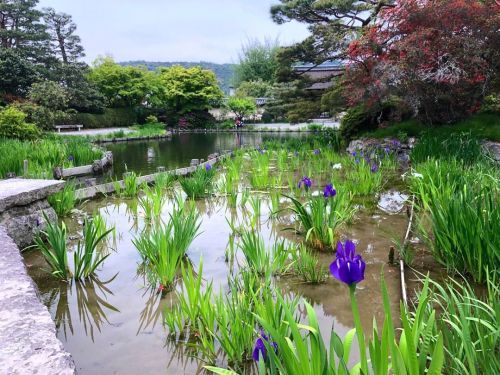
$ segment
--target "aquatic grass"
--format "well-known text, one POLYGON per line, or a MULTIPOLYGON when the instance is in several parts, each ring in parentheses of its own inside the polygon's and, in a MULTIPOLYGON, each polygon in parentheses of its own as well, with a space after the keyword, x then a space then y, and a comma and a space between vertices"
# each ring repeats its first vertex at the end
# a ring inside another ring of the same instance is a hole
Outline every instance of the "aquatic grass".
POLYGON ((499 203, 500 181, 494 169, 489 174, 480 166, 475 166, 467 169, 459 168, 458 162, 448 162, 430 161, 416 167, 420 174, 411 177, 410 184, 417 197, 418 218, 417 223, 419 231, 436 259, 448 268, 449 272, 469 273, 477 282, 485 282, 487 273, 498 273, 500 268, 500 258, 497 251, 500 247, 500 207, 499 203))
POLYGON ((211 194, 213 190, 213 181, 214 175, 213 171, 208 171, 199 167, 190 177, 184 177, 179 180, 181 186, 183 190, 189 198, 194 199, 198 199, 203 198, 211 194))
POLYGON ((66 280, 71 277, 71 272, 68 265, 67 246, 67 231, 66 226, 63 221, 60 226, 56 223, 52 223, 48 217, 44 213, 44 220, 46 227, 44 231, 40 231, 35 237, 33 247, 40 251, 50 267, 49 272, 58 279, 66 280))
POLYGON ((239 247, 245 258, 245 265, 260 275, 277 275, 285 273, 288 270, 289 266, 287 262, 290 256, 291 249, 285 245, 285 241, 283 240, 274 242, 271 247, 266 247, 263 238, 254 230, 246 231, 246 230, 241 233, 241 242, 239 243, 239 247))
POLYGON ((41 177, 50 178, 53 168, 57 166, 68 167, 87 165, 92 164, 94 160, 101 159, 103 155, 103 150, 96 147, 87 140, 80 137, 62 137, 54 135, 45 137, 32 141, 22 141, 11 139, 0 139, 0 155, 2 155, 2 163, 0 163, 0 178, 5 178, 7 173, 12 172, 18 176, 22 176, 24 172, 23 160, 28 160, 28 175, 25 177, 41 177))
POLYGON ((158 173, 155 177, 154 181, 155 187, 156 187, 161 190, 165 190, 173 188, 177 180, 177 176, 175 174, 166 172, 161 172, 163 173, 158 173))
POLYGON ((339 236, 340 229, 352 219, 355 210, 352 205, 352 199, 350 195, 340 192, 333 198, 317 197, 310 197, 304 204, 294 197, 283 195, 293 203, 288 209, 294 214, 299 225, 295 227, 296 232, 305 236, 305 241, 317 249, 323 250, 332 245, 333 241, 339 236))
POLYGON ((164 195, 161 187, 157 185, 153 188, 146 185, 142 190, 144 195, 138 197, 138 203, 144 213, 145 219, 146 221, 150 222, 156 218, 159 219, 164 206, 166 201, 166 196, 164 195))
POLYGON ((369 162, 364 159, 355 159, 355 161, 350 163, 349 170, 346 174, 345 183, 345 188, 357 195, 364 196, 374 195, 382 189, 384 180, 383 175, 380 170, 379 164, 376 162, 369 162))
MULTIPOLYGON (((465 375, 494 374, 500 372, 500 359, 498 355, 498 344, 500 337, 499 319, 500 299, 500 292, 497 283, 491 279, 486 280, 490 292, 480 298, 466 279, 458 280, 450 279, 443 283, 438 283, 432 280, 429 281, 431 289, 429 303, 439 309, 439 316, 435 323, 443 333, 447 373, 465 375)), ((422 321, 429 321, 433 315, 433 309, 427 308, 423 315, 422 321)))
POLYGON ((66 182, 62 190, 54 194, 50 195, 47 199, 49 203, 55 211, 59 216, 66 216, 72 211, 76 204, 76 186, 74 182, 66 182))
POLYGON ((138 193, 139 195, 140 188, 138 180, 138 177, 136 173, 132 171, 133 172, 126 172, 123 176, 123 190, 122 192, 124 196, 128 198, 132 198, 137 197, 138 193))
POLYGON ((110 254, 100 254, 97 249, 98 249, 99 245, 105 242, 107 236, 111 233, 113 229, 109 229, 103 232, 101 227, 95 225, 94 220, 85 219, 83 226, 83 244, 80 240, 74 253, 74 276, 75 280, 80 281, 88 278, 94 275, 97 269, 110 254))
POLYGON ((293 272, 301 278, 303 282, 308 283, 315 284, 319 284, 325 282, 327 278, 328 274, 326 269, 324 265, 320 264, 319 259, 310 251, 303 245, 300 245, 297 250, 298 251, 291 252, 292 256, 292 266, 293 272))
POLYGON ((197 213, 192 206, 186 206, 178 199, 177 206, 171 214, 167 224, 159 224, 154 226, 147 232, 143 232, 139 237, 134 239, 133 242, 141 256, 143 262, 142 266, 150 283, 154 285, 159 285, 159 289, 164 293, 172 290, 176 281, 179 268, 185 256, 189 246, 197 235, 201 224, 197 213))

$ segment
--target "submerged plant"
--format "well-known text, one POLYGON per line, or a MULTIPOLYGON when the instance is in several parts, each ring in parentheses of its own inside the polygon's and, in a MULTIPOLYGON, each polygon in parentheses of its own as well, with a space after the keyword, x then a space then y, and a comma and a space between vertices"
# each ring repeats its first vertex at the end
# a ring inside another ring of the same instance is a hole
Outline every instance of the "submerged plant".
POLYGON ((76 202, 76 185, 72 182, 66 182, 64 188, 60 191, 48 197, 47 199, 49 203, 59 216, 67 216, 75 206, 76 202))

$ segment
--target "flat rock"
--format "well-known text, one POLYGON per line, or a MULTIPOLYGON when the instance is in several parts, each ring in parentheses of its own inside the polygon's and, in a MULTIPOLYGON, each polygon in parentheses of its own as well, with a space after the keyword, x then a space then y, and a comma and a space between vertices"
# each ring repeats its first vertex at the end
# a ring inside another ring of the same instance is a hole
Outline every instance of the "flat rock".
POLYGON ((14 178, 12 179, 0 180, 0 213, 14 206, 23 206, 39 200, 45 199, 48 196, 57 192, 63 188, 65 181, 48 180, 26 179, 14 178))
POLYGON ((394 190, 389 190, 389 191, 382 193, 379 198, 378 207, 383 211, 389 214, 395 214, 400 212, 404 207, 406 201, 408 200, 409 196, 398 191, 394 190))
POLYGON ((56 338, 56 328, 48 310, 38 299, 35 287, 26 270, 18 248, 7 234, 4 228, 0 226, 0 350, 0 374, 10 374, 69 375, 75 373, 75 366, 70 354, 64 350, 62 343, 56 338))

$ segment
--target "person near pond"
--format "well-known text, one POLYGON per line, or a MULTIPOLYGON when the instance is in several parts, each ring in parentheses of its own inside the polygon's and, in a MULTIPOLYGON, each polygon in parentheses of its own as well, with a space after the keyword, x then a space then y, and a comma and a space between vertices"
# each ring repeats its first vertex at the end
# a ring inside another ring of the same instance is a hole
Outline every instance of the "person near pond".
POLYGON ((243 127, 243 117, 241 116, 237 116, 235 122, 235 126, 236 128, 240 128, 243 127))

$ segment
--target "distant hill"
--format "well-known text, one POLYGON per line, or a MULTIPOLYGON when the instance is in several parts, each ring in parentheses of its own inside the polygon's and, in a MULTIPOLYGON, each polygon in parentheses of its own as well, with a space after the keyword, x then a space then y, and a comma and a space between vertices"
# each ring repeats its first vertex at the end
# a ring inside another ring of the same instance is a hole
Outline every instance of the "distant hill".
POLYGON ((156 62, 137 60, 139 61, 132 61, 120 62, 119 64, 123 66, 140 66, 138 65, 146 66, 150 70, 155 70, 160 67, 170 67, 174 65, 180 65, 187 68, 195 66, 201 66, 202 68, 210 70, 214 72, 220 84, 221 89, 226 93, 228 93, 232 82, 234 71, 235 64, 220 64, 208 62, 200 61, 202 62, 156 62))

